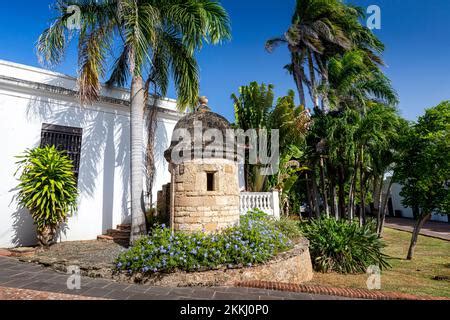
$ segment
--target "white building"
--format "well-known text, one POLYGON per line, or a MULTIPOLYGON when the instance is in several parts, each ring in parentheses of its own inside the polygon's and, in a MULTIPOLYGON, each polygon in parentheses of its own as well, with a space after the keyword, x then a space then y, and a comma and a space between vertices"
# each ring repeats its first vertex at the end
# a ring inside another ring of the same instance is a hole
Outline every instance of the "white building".
MULTIPOLYGON (((396 210, 397 211, 397 215, 401 217, 408 218, 414 218, 412 208, 408 207, 404 207, 402 203, 403 198, 400 194, 401 190, 402 190, 402 186, 396 183, 393 183, 391 191, 392 209, 395 215, 396 210)), ((445 215, 433 214, 430 219, 430 220, 434 221, 449 222, 449 217, 445 215)))
MULTIPOLYGON (((103 89, 100 101, 89 106, 80 106, 76 96, 77 80, 71 77, 41 69, 0 60, 0 125, 1 133, 0 145, 0 248, 35 244, 35 230, 32 219, 26 210, 18 208, 14 198, 18 181, 14 174, 17 170, 16 157, 27 149, 39 146, 42 139, 64 139, 75 151, 79 160, 79 187, 80 193, 78 211, 69 221, 61 236, 61 241, 91 240, 120 224, 129 221, 129 154, 130 138, 129 125, 130 117, 128 105, 129 92, 123 89, 103 89)), ((155 148, 156 172, 156 181, 153 189, 155 202, 157 190, 170 181, 170 175, 163 154, 170 144, 172 133, 175 125, 180 118, 180 114, 176 112, 176 100, 161 100, 156 103, 158 110, 155 148)))

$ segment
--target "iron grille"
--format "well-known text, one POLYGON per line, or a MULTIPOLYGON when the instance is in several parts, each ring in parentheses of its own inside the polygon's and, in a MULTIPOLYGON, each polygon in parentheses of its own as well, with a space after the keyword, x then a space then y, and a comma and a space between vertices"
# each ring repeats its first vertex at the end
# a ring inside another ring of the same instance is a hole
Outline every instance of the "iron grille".
POLYGON ((43 124, 41 134, 41 147, 50 146, 54 146, 60 151, 65 151, 67 156, 73 161, 74 171, 78 182, 81 153, 82 137, 83 129, 70 127, 47 124, 43 124))

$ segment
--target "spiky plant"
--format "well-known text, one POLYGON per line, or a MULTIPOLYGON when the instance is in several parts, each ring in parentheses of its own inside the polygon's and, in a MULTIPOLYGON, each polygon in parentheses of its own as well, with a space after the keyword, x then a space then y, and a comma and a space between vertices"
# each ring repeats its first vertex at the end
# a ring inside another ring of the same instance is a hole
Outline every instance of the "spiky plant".
POLYGON ((61 223, 65 223, 69 215, 74 212, 76 208, 78 192, 75 174, 74 175, 72 161, 65 155, 57 150, 54 146, 41 148, 37 148, 26 151, 24 155, 19 157, 21 160, 18 162, 20 174, 18 189, 17 199, 20 206, 29 210, 37 229, 39 243, 43 246, 47 247, 56 241, 56 232, 61 223))

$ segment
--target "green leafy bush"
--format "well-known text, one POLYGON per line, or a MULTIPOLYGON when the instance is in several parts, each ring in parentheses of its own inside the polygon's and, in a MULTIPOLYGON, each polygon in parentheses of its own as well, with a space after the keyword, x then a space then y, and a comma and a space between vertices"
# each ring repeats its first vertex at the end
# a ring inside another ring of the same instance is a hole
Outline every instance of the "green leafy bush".
POLYGON ((279 220, 274 220, 273 222, 276 228, 278 229, 285 235, 290 239, 296 239, 301 238, 302 234, 299 227, 300 222, 291 219, 286 217, 283 217, 279 220))
POLYGON ((168 272, 176 270, 194 271, 217 268, 221 266, 232 268, 239 266, 250 266, 268 261, 278 253, 290 249, 293 244, 276 226, 274 222, 263 213, 259 211, 254 211, 242 217, 240 226, 227 229, 221 233, 208 235, 201 233, 193 234, 177 233, 173 235, 164 225, 155 227, 150 235, 139 239, 135 245, 126 252, 119 256, 117 263, 117 269, 131 273, 140 272, 145 273, 168 272))
POLYGON ((370 265, 377 265, 381 270, 390 266, 387 260, 387 256, 382 253, 382 249, 384 245, 373 230, 372 226, 368 225, 361 227, 356 223, 351 223, 342 220, 338 221, 331 218, 314 219, 307 223, 301 224, 301 229, 302 233, 310 242, 310 250, 313 261, 314 268, 318 271, 323 272, 335 271, 341 273, 364 273, 370 265))
POLYGON ((19 172, 21 169, 20 181, 17 198, 19 205, 29 210, 31 214, 38 231, 38 239, 41 245, 47 246, 54 243, 57 229, 60 224, 66 221, 67 217, 75 210, 78 192, 72 162, 69 158, 52 146, 52 147, 37 148, 26 151, 24 155, 19 157, 19 172))

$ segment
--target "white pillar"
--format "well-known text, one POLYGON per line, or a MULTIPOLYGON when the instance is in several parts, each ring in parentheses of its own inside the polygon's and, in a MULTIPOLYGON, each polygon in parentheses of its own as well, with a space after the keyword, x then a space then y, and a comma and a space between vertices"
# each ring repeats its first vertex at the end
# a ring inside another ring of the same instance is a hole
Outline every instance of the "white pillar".
POLYGON ((279 195, 279 191, 277 190, 273 190, 272 193, 272 198, 273 214, 275 219, 280 220, 280 206, 279 195))

